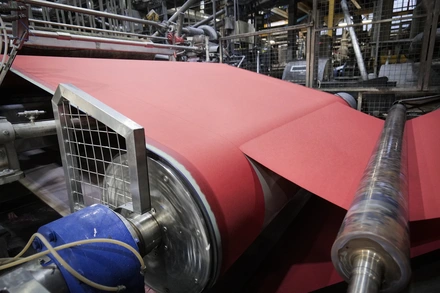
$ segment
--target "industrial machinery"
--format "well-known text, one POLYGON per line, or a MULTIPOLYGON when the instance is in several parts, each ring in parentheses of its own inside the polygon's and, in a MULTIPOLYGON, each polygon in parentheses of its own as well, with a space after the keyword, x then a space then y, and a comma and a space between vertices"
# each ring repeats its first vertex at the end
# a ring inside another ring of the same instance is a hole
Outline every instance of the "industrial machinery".
POLYGON ((341 229, 332 249, 332 259, 338 271, 350 284, 348 292, 398 292, 403 290, 409 281, 411 273, 409 256, 410 248, 408 218, 409 213, 407 183, 407 159, 405 155, 404 128, 406 117, 406 107, 398 103, 390 109, 383 131, 369 162, 349 210, 342 224, 341 229))
MULTIPOLYGON (((318 259, 313 261, 313 269, 323 265, 337 281, 347 280, 349 292, 400 292, 407 286, 411 277, 409 221, 425 222, 440 217, 438 212, 418 207, 416 216, 410 212, 409 184, 426 205, 435 204, 440 158, 434 154, 440 139, 436 133, 426 131, 428 125, 437 125, 440 120, 437 94, 395 101, 384 113, 385 122, 353 110, 361 107, 351 93, 332 90, 333 95, 265 76, 284 69, 283 79, 306 85, 310 80, 312 63, 304 58, 316 42, 321 53, 315 61, 315 73, 320 87, 349 86, 394 88, 409 81, 392 77, 396 66, 413 68, 411 79, 415 82, 417 57, 410 63, 369 66, 364 57, 368 46, 360 44, 350 11, 356 1, 340 1, 339 13, 348 27, 345 43, 349 36, 353 53, 341 67, 334 68, 333 38, 323 34, 312 41, 313 30, 308 3, 325 5, 326 1, 303 1, 301 7, 306 17, 297 17, 297 11, 289 11, 288 22, 307 32, 307 37, 291 28, 283 32, 276 28, 257 37, 261 10, 273 5, 268 1, 212 2, 211 15, 194 13, 195 1, 188 0, 168 12, 166 1, 57 1, 23 0, 0 4, 2 25, 0 81, 2 93, 0 125, 0 185, 24 179, 27 171, 20 156, 26 150, 55 148, 62 175, 48 180, 63 187, 55 200, 65 199, 69 210, 62 218, 42 225, 19 254, 0 259, 0 292, 144 292, 150 290, 160 293, 207 292, 213 289, 290 203, 294 202, 289 221, 302 209, 313 193, 348 211, 336 239, 331 234, 332 249, 318 251, 317 255, 325 255, 330 265, 318 259), (272 52, 282 52, 269 41, 270 34, 292 37, 284 49, 290 57, 274 66, 272 52), (255 60, 257 74, 232 67, 250 68, 255 60), (367 156, 371 156, 361 179, 356 170, 365 168, 367 156), (424 120, 406 120, 429 112, 424 120), (234 40, 234 33, 243 35, 239 41, 234 40), (143 59, 183 62, 157 62, 143 59), (26 255, 31 246, 35 253, 26 255), (247 21, 250 14, 256 22, 247 21)), ((424 253, 439 248, 438 236, 416 247, 424 253)), ((418 27, 410 44, 419 47, 422 36, 418 27)), ((295 262, 293 276, 303 279, 300 262, 295 262)), ((270 8, 271 14, 288 15, 280 8, 270 8)), ((434 73, 429 76, 434 84, 438 76, 434 73)), ((320 216, 311 211, 312 222, 320 216)), ((262 250, 254 249, 254 254, 263 255, 262 250)), ((295 292, 296 283, 287 289, 295 292)))
MULTIPOLYGON (((8 260, 1 269, 48 255, 51 260, 30 263, 8 273, 1 278, 1 284, 11 292, 19 292, 24 288, 45 287, 50 292, 54 282, 72 292, 90 292, 91 287, 102 288, 97 283, 107 286, 106 290, 121 290, 123 285, 130 293, 144 290, 142 278, 147 286, 158 292, 200 292, 212 286, 223 271, 227 269, 290 199, 306 197, 296 185, 281 178, 262 166, 245 158, 242 153, 228 148, 217 153, 223 162, 218 162, 216 168, 197 159, 209 137, 196 132, 204 130, 189 123, 172 122, 172 117, 179 118, 181 108, 175 108, 176 113, 163 114, 160 110, 146 115, 142 106, 135 119, 146 125, 140 117, 172 123, 164 126, 170 130, 178 126, 187 137, 198 136, 200 147, 190 148, 176 140, 165 148, 162 143, 169 130, 153 134, 131 119, 115 109, 120 100, 103 102, 75 87, 61 84, 55 91, 52 102, 71 210, 75 213, 40 228, 32 244, 39 253, 29 258, 8 260), (55 263, 57 273, 42 279, 33 276, 45 275, 48 265, 52 270, 55 263), (16 275, 35 270, 36 274, 26 273, 26 282, 15 283, 16 275), (241 184, 227 185, 224 181, 239 180, 241 184), (129 244, 134 252, 118 245, 129 244), (232 158, 235 172, 229 168, 232 158), (157 139, 162 142, 151 144, 157 139), (113 263, 124 265, 119 267, 113 263)), ((321 99, 348 105, 344 100, 324 93, 321 99)), ((256 132, 260 126, 251 123, 246 126, 248 133, 256 132)), ((162 104, 165 100, 161 97, 150 96, 149 102, 162 104)), ((102 81, 110 82, 119 76, 109 73, 102 81)), ((39 63, 19 59, 16 69, 22 65, 39 63)), ((84 68, 77 62, 66 66, 71 74, 75 74, 72 65, 84 68)), ((103 68, 105 60, 95 59, 98 63, 94 68, 103 68)), ((225 74, 242 72, 231 68, 227 68, 225 74)), ((60 63, 51 63, 43 57, 41 66, 60 63)), ((229 119, 241 119, 241 110, 229 119)), ((215 127, 216 131, 231 132, 231 128, 223 129, 215 127)), ((124 63, 130 66, 144 66, 136 62, 124 63)), ((199 96, 193 96, 194 101, 202 102, 199 96)), ((155 63, 157 68, 163 68, 163 63, 155 63)), ((50 91, 51 85, 46 83, 46 89, 50 91)), ((192 74, 203 73, 194 69, 192 74)), ((125 71, 121 62, 119 69, 125 71)), ((82 81, 90 80, 85 75, 82 81)), ((208 161, 215 158, 207 155, 208 161)), ((36 77, 29 76, 34 82, 36 77)))
MULTIPOLYGON (((15 56, 17 49, 21 54, 82 57, 170 60, 206 62, 219 62, 218 33, 214 27, 209 25, 215 15, 203 17, 201 21, 184 26, 185 13, 194 1, 190 0, 186 2, 168 19, 167 12, 160 22, 159 16, 155 10, 147 7, 143 7, 141 3, 129 1, 104 2, 94 3, 93 1, 76 3, 31 0, 18 2, 0 2, 0 10, 3 21, 2 29, 6 55, 15 56), (14 40, 13 51, 9 52, 7 39, 14 40)), ((216 18, 222 16, 226 10, 222 9, 215 13, 216 18)))
MULTIPOLYGON (((348 105, 355 106, 354 99, 346 94, 332 95, 277 81, 281 100, 276 104, 265 98, 250 112, 248 106, 254 97, 246 95, 226 97, 218 95, 206 100, 202 95, 189 95, 183 100, 174 95, 187 80, 176 81, 176 86, 169 94, 145 96, 135 85, 159 72, 173 68, 177 77, 190 68, 195 78, 201 78, 209 73, 225 76, 240 75, 243 87, 250 87, 255 77, 264 85, 259 90, 271 90, 264 83, 272 84, 273 80, 227 66, 207 64, 187 64, 175 67, 173 63, 124 62, 120 60, 80 59, 24 56, 15 61, 14 72, 53 93, 52 103, 61 155, 72 214, 40 228, 32 244, 39 253, 24 259, 10 259, 2 268, 34 260, 0 277, 1 284, 11 292, 18 292, 27 286, 45 287, 50 293, 54 284, 71 292, 93 292, 92 287, 115 291, 125 289, 131 292, 142 292, 144 284, 158 292, 199 292, 208 290, 237 259, 291 199, 307 198, 307 192, 256 161, 247 157, 236 146, 265 134, 267 125, 277 125, 279 117, 289 119, 305 111, 334 108, 355 113, 348 105), (293 103, 288 93, 293 89, 310 91, 309 98, 295 107, 285 107, 286 103, 293 103), (127 75, 125 82, 117 82, 121 77, 106 68, 117 66, 120 72, 136 72, 147 64, 153 70, 143 75, 127 75), (235 134, 237 129, 216 121, 228 112, 228 122, 238 127, 240 135, 235 134), (14 283, 15 277, 25 271, 39 272, 26 275, 26 282, 14 283), (64 78, 73 79, 78 87, 87 89, 89 94, 72 85, 57 83, 64 78), (85 63, 92 64, 94 69, 106 74, 98 75, 83 70, 85 63), (57 272, 46 278, 34 277, 47 274, 47 267, 57 272), (198 111, 195 104, 211 114, 198 111), (113 93, 124 93, 122 100, 113 93), (267 115, 262 118, 260 114, 264 108, 267 115), (237 106, 232 113, 229 104, 237 106), (130 107, 135 100, 138 107, 130 107), (245 113, 251 116, 243 120, 245 113)), ((400 183, 405 167, 399 163, 404 153, 401 149, 406 108, 399 104, 390 110, 382 135, 334 247, 333 259, 337 268, 353 285, 353 292, 359 292, 358 286, 388 289, 394 293, 405 286, 409 279, 407 215, 405 184, 400 183)), ((201 92, 210 87, 209 82, 192 88, 201 92)))

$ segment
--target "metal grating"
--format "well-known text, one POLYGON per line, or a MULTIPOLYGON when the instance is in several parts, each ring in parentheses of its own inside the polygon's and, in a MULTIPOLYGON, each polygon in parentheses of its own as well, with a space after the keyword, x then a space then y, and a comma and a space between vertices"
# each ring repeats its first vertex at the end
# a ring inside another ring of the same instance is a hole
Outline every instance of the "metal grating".
POLYGON ((262 74, 332 93, 348 92, 355 96, 364 96, 364 104, 359 104, 359 109, 371 115, 383 117, 397 97, 402 98, 438 93, 440 82, 440 29, 438 25, 440 17, 440 1, 402 0, 342 0, 336 1, 310 0, 308 1, 291 1, 288 6, 268 9, 262 8, 255 12, 253 23, 257 31, 250 33, 235 32, 232 26, 230 34, 219 38, 223 44, 222 62, 236 66, 262 74), (272 22, 275 14, 285 20, 272 22), (238 57, 243 57, 241 63, 237 61, 238 57))
POLYGON ((397 98, 394 94, 364 94, 362 104, 361 111, 370 115, 381 118, 385 118, 385 116, 388 112, 392 105, 396 102, 397 98))
POLYGON ((112 129, 98 121, 83 111, 71 105, 69 101, 65 100, 62 103, 62 110, 61 117, 64 130, 67 135, 65 142, 67 146, 66 153, 67 161, 74 162, 69 167, 69 176, 73 184, 72 195, 76 204, 82 206, 88 206, 92 204, 99 203, 105 204, 114 209, 121 205, 133 202, 129 190, 130 183, 128 161, 121 158, 127 154, 125 139, 118 134, 112 129), (120 173, 123 176, 115 176, 120 173))
POLYGON ((123 206, 138 213, 142 213, 148 210, 150 205, 148 190, 145 141, 142 127, 83 92, 71 86, 61 85, 53 99, 54 111, 57 123, 57 129, 60 142, 62 159, 67 182, 72 210, 77 210, 83 207, 99 203, 106 205, 113 209, 123 206))
POLYGON ((308 24, 303 25, 301 24, 284 28, 269 28, 262 31, 251 33, 247 33, 222 38, 226 47, 223 52, 223 62, 234 66, 265 75, 298 83, 305 84, 306 59, 306 37, 308 24), (287 67, 291 68, 292 66, 301 68, 298 73, 285 72, 287 67))

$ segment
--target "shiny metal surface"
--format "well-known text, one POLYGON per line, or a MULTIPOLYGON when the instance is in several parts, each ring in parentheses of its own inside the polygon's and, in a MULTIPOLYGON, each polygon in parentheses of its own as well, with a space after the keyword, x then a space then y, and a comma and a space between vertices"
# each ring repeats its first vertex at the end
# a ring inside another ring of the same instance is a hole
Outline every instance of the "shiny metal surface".
POLYGON ((13 293, 21 293, 25 292, 40 293, 70 293, 61 273, 55 264, 41 265, 51 260, 47 257, 44 257, 40 260, 35 260, 19 266, 5 274, 0 276, 0 292, 4 292, 13 293))
MULTIPOLYGON (((124 197, 124 203, 133 202, 133 213, 142 214, 150 210, 150 201, 146 158, 144 129, 139 125, 86 93, 70 85, 61 84, 54 95, 52 102, 64 171, 66 175, 66 181, 72 210, 96 203, 104 203, 101 194, 111 194, 103 183, 106 176, 105 170, 109 165, 115 168, 128 169, 129 177, 123 178, 124 182, 114 187, 128 188, 127 192, 120 192, 124 197), (120 158, 123 153, 127 153, 126 160, 119 162, 114 161, 113 158, 120 158), (73 118, 80 120, 80 125, 71 122, 73 118)), ((118 193, 119 189, 111 192, 118 193)), ((119 207, 114 205, 113 209, 119 207)))
POLYGON ((20 2, 33 5, 42 7, 46 7, 68 11, 87 14, 88 15, 92 15, 100 17, 104 17, 108 18, 137 23, 154 26, 160 28, 165 28, 164 24, 158 22, 150 21, 144 19, 129 17, 128 16, 115 14, 89 9, 68 5, 48 1, 36 0, 23 0, 20 2))
POLYGON ((152 207, 155 211, 154 217, 159 224, 162 235, 161 245, 145 257, 147 268, 145 275, 145 283, 157 292, 201 292, 213 279, 216 274, 215 270, 220 262, 216 259, 217 251, 216 240, 212 239, 203 215, 199 208, 194 196, 186 187, 172 169, 162 162, 148 157, 149 175, 152 207))
POLYGON ((347 293, 371 293, 378 292, 381 284, 383 269, 383 265, 380 256, 376 253, 370 250, 361 250, 355 256, 353 262, 353 268, 351 273, 351 277, 348 288, 347 293))
MULTIPOLYGON (((144 257, 147 268, 145 272, 145 281, 147 285, 157 292, 201 292, 212 280, 215 268, 219 264, 215 260, 216 246, 212 239, 203 215, 191 193, 170 167, 158 160, 148 157, 149 182, 152 204, 152 212, 137 216, 122 213, 133 226, 138 235, 142 234, 141 240, 144 244, 146 253, 154 249, 144 257)), ((114 167, 108 174, 112 174, 107 178, 115 178, 107 184, 117 184, 125 171, 114 167)), ((116 206, 118 202, 111 202, 117 197, 109 197, 109 202, 112 206, 116 206)))
POLYGON ((185 12, 195 1, 196 0, 188 0, 178 9, 177 10, 168 20, 168 22, 173 22, 177 19, 180 14, 185 12))
MULTIPOLYGON (((200 292, 210 284, 216 274, 216 270, 219 263, 216 259, 218 254, 216 240, 212 238, 203 214, 200 210, 194 196, 171 168, 159 160, 148 157, 148 166, 151 196, 152 214, 159 225, 161 236, 161 244, 144 258, 147 268, 145 272, 145 283, 157 292, 200 292)), ((151 229, 152 221, 146 218, 129 219, 138 227, 143 226, 145 222, 149 222, 146 226, 141 228, 144 233, 154 234, 151 229)), ((149 240, 155 238, 150 236, 149 240)))
MULTIPOLYGON (((161 230, 152 212, 148 212, 141 215, 136 214, 130 211, 133 210, 130 203, 122 206, 115 210, 128 229, 132 235, 134 239, 137 239, 139 250, 141 255, 144 256, 149 253, 160 244, 161 238, 161 230)), ((117 173, 112 176, 118 176, 117 173)))
POLYGON ((343 11, 344 15, 344 19, 348 26, 349 33, 351 38, 352 45, 354 50, 358 66, 363 81, 364 80, 368 80, 368 76, 365 65, 357 38, 356 33, 354 28, 355 27, 349 26, 353 24, 353 22, 351 18, 346 0, 341 0, 341 7, 343 11))
POLYGON ((341 226, 340 231, 332 247, 332 261, 340 275, 346 280, 352 282, 359 282, 358 278, 352 278, 354 260, 360 251, 367 250, 372 253, 377 254, 381 261, 383 269, 378 267, 370 266, 371 270, 375 269, 375 279, 382 275, 380 286, 381 292, 400 292, 407 285, 411 274, 409 254, 410 249, 408 219, 407 172, 407 163, 404 138, 404 127, 406 119, 406 109, 402 104, 397 104, 390 109, 382 133, 365 171, 353 201, 341 226))
POLYGON ((127 218, 132 224, 140 237, 141 242, 140 243, 141 249, 144 253, 144 255, 148 254, 152 250, 160 244, 161 238, 161 231, 159 226, 157 222, 151 213, 148 212, 141 215, 137 215, 127 218))

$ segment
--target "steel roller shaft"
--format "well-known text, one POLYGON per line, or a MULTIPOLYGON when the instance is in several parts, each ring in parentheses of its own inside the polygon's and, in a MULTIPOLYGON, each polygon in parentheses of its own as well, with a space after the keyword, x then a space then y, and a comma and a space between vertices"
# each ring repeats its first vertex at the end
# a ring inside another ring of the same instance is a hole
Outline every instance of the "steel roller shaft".
POLYGON ((407 182, 406 172, 407 168, 404 135, 404 128, 406 120, 406 107, 398 103, 390 109, 382 132, 362 178, 351 205, 342 224, 338 235, 332 247, 332 261, 339 273, 349 284, 348 292, 364 293, 369 292, 398 292, 406 286, 410 276, 408 209, 407 182))

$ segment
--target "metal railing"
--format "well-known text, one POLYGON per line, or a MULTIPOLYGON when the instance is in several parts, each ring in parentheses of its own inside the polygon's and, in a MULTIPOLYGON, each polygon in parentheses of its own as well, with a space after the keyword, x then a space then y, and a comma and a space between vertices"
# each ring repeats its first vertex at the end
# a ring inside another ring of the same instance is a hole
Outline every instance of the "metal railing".
POLYGON ((373 115, 386 113, 396 96, 417 96, 440 90, 440 43, 440 30, 437 31, 440 11, 440 1, 426 1, 427 8, 417 1, 408 1, 408 5, 393 7, 393 1, 372 0, 363 2, 362 7, 355 7, 351 1, 320 1, 314 0, 312 8, 302 24, 276 28, 249 33, 231 35, 220 38, 223 48, 221 55, 222 62, 237 65, 237 55, 245 57, 240 67, 248 70, 330 92, 346 91, 359 93, 359 108, 373 115))
MULTIPOLYGON (((141 18, 138 12, 131 7, 131 2, 111 0, 100 0, 96 2, 73 0, 70 5, 40 0, 23 0, 15 3, 27 7, 27 12, 19 18, 19 22, 26 21, 25 27, 29 32, 29 40, 24 46, 29 47, 44 47, 45 49, 58 48, 85 49, 84 50, 130 52, 143 54, 167 56, 171 59, 178 51, 199 51, 204 49, 186 44, 174 45, 165 34, 171 24, 167 22, 162 23, 141 18), (148 32, 157 32, 153 34, 148 32)), ((10 38, 16 37, 11 23, 6 23, 5 27, 10 38)))

